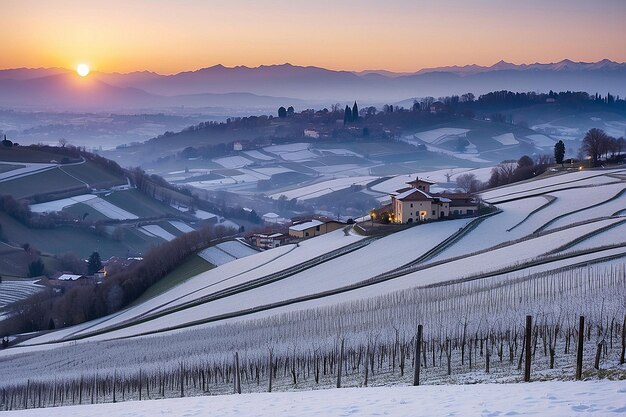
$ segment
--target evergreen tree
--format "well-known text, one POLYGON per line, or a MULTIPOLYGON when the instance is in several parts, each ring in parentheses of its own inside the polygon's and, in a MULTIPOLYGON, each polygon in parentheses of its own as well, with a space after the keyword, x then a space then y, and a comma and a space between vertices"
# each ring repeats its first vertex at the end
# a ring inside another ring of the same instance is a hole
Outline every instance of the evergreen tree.
POLYGON ((359 117, 359 110, 356 101, 355 101, 353 106, 352 109, 352 121, 357 121, 359 117))
POLYGON ((285 107, 281 106, 278 110, 278 114, 279 118, 285 118, 287 115, 287 109, 286 111, 285 107))
POLYGON ((94 251, 90 256, 88 262, 88 275, 92 275, 99 271, 102 267, 101 259, 99 253, 94 251))
POLYGON ((28 267, 29 269, 29 276, 31 277, 35 277, 40 276, 43 274, 45 267, 41 259, 37 259, 37 260, 31 262, 28 267))
POLYGON ((344 124, 347 124, 351 122, 352 120, 352 113, 350 108, 347 104, 344 111, 344 124))
POLYGON ((565 153, 565 146, 564 141, 560 140, 555 144, 554 149, 554 155, 556 163, 564 165, 563 164, 565 153))
POLYGON ((293 116, 293 115, 295 111, 293 107, 294 106, 289 106, 287 109, 287 115, 289 116, 293 116))

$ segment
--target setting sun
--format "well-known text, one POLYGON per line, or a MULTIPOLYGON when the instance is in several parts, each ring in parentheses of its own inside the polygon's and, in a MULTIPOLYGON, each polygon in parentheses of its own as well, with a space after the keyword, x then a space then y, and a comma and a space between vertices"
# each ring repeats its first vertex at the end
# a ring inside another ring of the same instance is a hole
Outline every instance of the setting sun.
POLYGON ((76 69, 76 72, 82 77, 84 77, 88 75, 90 71, 90 69, 88 65, 86 64, 79 64, 76 69))

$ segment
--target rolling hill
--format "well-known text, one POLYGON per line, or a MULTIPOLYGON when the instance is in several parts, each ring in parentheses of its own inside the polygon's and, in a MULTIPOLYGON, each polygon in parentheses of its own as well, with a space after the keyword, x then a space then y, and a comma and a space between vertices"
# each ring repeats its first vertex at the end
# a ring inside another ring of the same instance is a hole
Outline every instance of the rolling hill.
MULTIPOLYGON (((109 387, 98 395, 100 401, 109 401, 123 383, 136 395, 144 388, 153 397, 228 393, 239 385, 244 393, 267 390, 268 382, 276 390, 337 386, 408 384, 412 377, 416 325, 424 323, 422 376, 426 384, 448 382, 519 381, 525 317, 529 313, 534 321, 536 353, 532 358, 533 374, 540 378, 560 378, 573 374, 574 350, 570 345, 580 315, 585 316, 590 329, 624 320, 626 233, 626 169, 606 169, 556 173, 528 181, 486 191, 480 197, 496 209, 479 217, 427 223, 383 236, 363 236, 357 226, 227 262, 132 307, 92 322, 31 337, 1 353, 0 371, 15 375, 12 385, 38 384, 44 392, 53 392, 51 377, 38 377, 39 368, 55 369, 55 379, 71 387, 101 385, 109 387)), ((584 371, 590 378, 608 371, 623 375, 618 365, 620 334, 602 326, 604 352, 596 360, 600 371, 594 370, 593 359, 599 338, 584 338, 584 371)))

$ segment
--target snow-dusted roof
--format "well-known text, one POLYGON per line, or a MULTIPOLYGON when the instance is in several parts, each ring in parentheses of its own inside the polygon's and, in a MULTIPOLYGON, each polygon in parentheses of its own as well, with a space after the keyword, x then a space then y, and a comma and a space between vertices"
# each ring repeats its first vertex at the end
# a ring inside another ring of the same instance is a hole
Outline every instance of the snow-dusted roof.
POLYGON ((409 190, 408 190, 401 193, 394 197, 397 198, 395 199, 402 200, 416 193, 420 193, 423 197, 430 199, 434 198, 427 193, 421 190, 414 188, 409 190))
POLYGON ((58 280, 67 281, 74 281, 84 277, 83 275, 65 274, 63 274, 57 278, 58 280))
POLYGON ((301 231, 324 224, 324 222, 317 220, 313 220, 299 224, 291 226, 288 230, 301 231))
POLYGON ((273 212, 264 213, 262 217, 267 218, 276 218, 280 217, 279 215, 273 212))
POLYGON ((447 198, 442 197, 438 197, 439 202, 450 203, 451 201, 453 201, 447 198))

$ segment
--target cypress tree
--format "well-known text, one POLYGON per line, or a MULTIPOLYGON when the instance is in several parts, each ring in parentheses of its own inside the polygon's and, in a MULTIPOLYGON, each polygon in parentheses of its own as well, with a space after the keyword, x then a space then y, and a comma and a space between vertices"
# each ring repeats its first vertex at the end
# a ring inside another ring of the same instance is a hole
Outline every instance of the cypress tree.
POLYGON ((359 110, 358 108, 356 100, 352 108, 352 121, 357 121, 359 117, 359 110))
POLYGON ((344 113, 344 124, 350 123, 352 120, 352 113, 350 107, 347 105, 346 105, 344 113))

